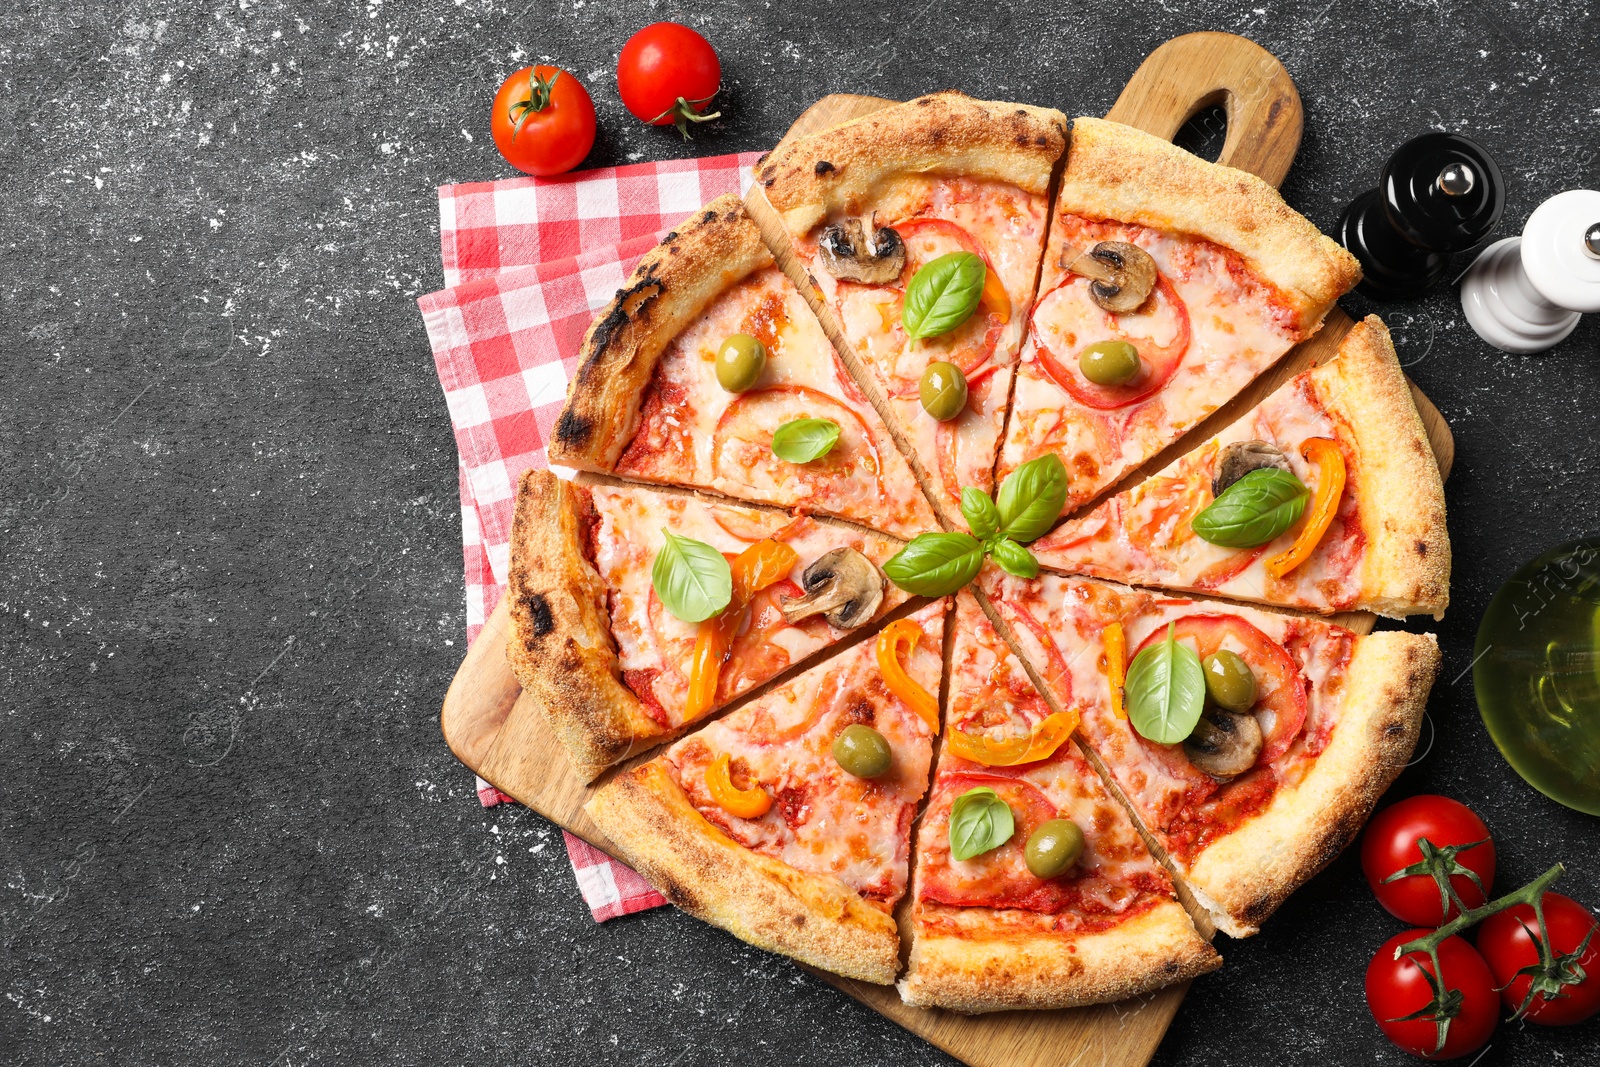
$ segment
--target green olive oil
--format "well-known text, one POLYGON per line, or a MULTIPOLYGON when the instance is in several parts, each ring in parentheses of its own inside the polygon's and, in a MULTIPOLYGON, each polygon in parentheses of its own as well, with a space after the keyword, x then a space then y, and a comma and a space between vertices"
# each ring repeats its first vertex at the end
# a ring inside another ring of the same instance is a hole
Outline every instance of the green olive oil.
POLYGON ((1472 676, 1481 717, 1499 750, 1521 777, 1552 799, 1580 811, 1600 816, 1600 536, 1558 545, 1522 567, 1497 592, 1483 618, 1477 636, 1472 676))

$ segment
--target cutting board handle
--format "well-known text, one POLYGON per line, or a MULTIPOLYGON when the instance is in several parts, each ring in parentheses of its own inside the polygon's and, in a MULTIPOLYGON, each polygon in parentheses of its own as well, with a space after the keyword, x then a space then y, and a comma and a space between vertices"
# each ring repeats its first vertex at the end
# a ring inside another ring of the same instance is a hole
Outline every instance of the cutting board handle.
POLYGON ((1217 162, 1250 172, 1277 187, 1283 181, 1297 151, 1303 130, 1304 113, 1295 85, 1281 61, 1259 45, 1238 35, 1207 31, 1178 36, 1155 49, 1138 68, 1106 117, 1170 141, 1199 111, 1220 104, 1227 114, 1227 135, 1217 162))

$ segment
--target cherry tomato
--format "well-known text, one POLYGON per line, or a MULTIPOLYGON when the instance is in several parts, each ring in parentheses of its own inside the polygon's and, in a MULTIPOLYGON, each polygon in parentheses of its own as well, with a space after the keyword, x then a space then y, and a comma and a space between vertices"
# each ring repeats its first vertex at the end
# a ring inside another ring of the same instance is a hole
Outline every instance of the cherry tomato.
POLYGON ((1477 875, 1481 888, 1463 873, 1451 873, 1450 884, 1469 909, 1485 904, 1495 874, 1496 854, 1489 830, 1480 818, 1463 804, 1441 795, 1419 795, 1401 801, 1379 812, 1368 825, 1361 844, 1361 864, 1369 885, 1382 906, 1400 920, 1418 925, 1437 926, 1459 914, 1452 901, 1446 914, 1436 881, 1428 874, 1413 874, 1385 884, 1385 879, 1425 859, 1418 840, 1425 837, 1436 848, 1468 846, 1456 855, 1455 863, 1477 875))
POLYGON ((595 142, 596 116, 588 90, 570 73, 555 67, 541 65, 522 69, 507 77, 496 94, 490 127, 495 144, 508 163, 526 173, 541 176, 565 173, 583 160, 595 142))
POLYGON ((1554 959, 1551 972, 1538 974, 1539 990, 1534 995, 1524 1016, 1531 1021, 1546 1026, 1565 1026, 1581 1022, 1600 1013, 1600 934, 1595 917, 1584 907, 1566 896, 1546 891, 1541 901, 1545 922, 1542 930, 1530 905, 1520 904, 1486 918, 1478 928, 1476 946, 1487 962, 1505 1005, 1515 1013, 1521 1010, 1536 976, 1519 972, 1540 963, 1538 947, 1530 933, 1548 937, 1554 959))
POLYGON ((1385 1036, 1406 1052, 1430 1060, 1450 1059, 1475 1052, 1488 1042, 1498 1022, 1499 1000, 1488 966, 1472 945, 1458 937, 1447 937, 1439 947, 1440 972, 1446 989, 1459 991, 1461 999, 1459 1010, 1449 1023, 1445 1043, 1438 1051, 1438 1027, 1432 1018, 1402 1019, 1426 1008, 1435 996, 1429 977, 1434 971, 1428 954, 1415 951, 1395 961, 1394 952, 1401 945, 1430 933, 1416 928, 1391 938, 1378 950, 1366 970, 1365 993, 1370 1012, 1385 1036))
POLYGON ((633 35, 622 48, 617 67, 617 88, 626 107, 637 118, 654 126, 674 125, 688 139, 688 123, 708 121, 720 116, 720 112, 704 114, 720 85, 720 65, 716 52, 703 36, 681 24, 663 21, 648 25, 633 35))

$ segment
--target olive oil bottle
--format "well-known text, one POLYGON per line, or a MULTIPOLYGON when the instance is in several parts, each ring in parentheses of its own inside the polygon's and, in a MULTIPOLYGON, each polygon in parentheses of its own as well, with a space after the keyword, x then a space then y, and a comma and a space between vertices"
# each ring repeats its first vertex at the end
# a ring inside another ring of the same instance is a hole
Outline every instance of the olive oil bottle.
POLYGON ((1472 675, 1481 718, 1501 753, 1524 779, 1551 798, 1577 810, 1600 816, 1600 535, 1554 547, 1523 566, 1499 589, 1480 623, 1472 675))

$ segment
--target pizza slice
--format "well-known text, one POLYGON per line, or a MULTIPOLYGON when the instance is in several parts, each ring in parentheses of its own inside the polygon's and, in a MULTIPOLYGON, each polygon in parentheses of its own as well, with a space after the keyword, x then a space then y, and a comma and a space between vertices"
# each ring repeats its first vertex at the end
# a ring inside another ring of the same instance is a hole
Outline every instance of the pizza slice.
POLYGON ((1077 712, 1052 712, 969 591, 957 596, 956 632, 949 670, 945 736, 929 799, 918 828, 909 969, 898 985, 906 1003, 968 1012, 1069 1007, 1119 1000, 1214 970, 1223 961, 1192 925, 1164 868, 1152 857, 1120 803, 1114 800, 1071 740, 1077 712), (1001 807, 1006 825, 982 838, 1001 807))
POLYGON ((1333 859, 1353 838, 1411 753, 1440 656, 1433 635, 1385 632, 1363 636, 1320 619, 1142 592, 1094 580, 1049 575, 1028 583, 991 570, 982 578, 985 590, 1060 705, 1078 709, 1082 736, 1218 928, 1236 937, 1251 936, 1288 895, 1333 859))
POLYGON ((905 892, 913 816, 927 786, 933 736, 937 730, 945 598, 888 625, 873 640, 857 644, 676 742, 661 755, 604 783, 584 808, 619 854, 676 905, 750 943, 854 979, 888 984, 898 971, 900 940, 891 910, 905 892))
POLYGON ((1317 329, 1333 302, 1360 278, 1357 260, 1285 204, 1275 189, 1250 174, 1201 160, 1165 141, 1111 121, 1081 117, 1075 120, 1002 448, 999 476, 1048 451, 1060 455, 1072 479, 1065 511, 1085 503, 1210 414, 1317 329))
POLYGON ((1050 179, 1065 145, 1066 117, 1056 110, 975 100, 957 92, 941 92, 877 111, 863 118, 797 141, 764 161, 756 172, 766 198, 782 218, 796 252, 856 357, 864 364, 922 470, 936 504, 952 524, 963 525, 958 502, 962 485, 989 490, 1015 363, 1033 296, 1046 229, 1050 179), (920 302, 933 283, 950 289, 946 275, 963 256, 971 268, 964 278, 966 302, 941 319, 920 302))
POLYGON ((535 698, 579 774, 590 781, 606 767, 659 742, 904 602, 905 594, 882 578, 879 568, 900 546, 889 538, 802 515, 707 501, 687 492, 564 481, 548 471, 527 471, 520 484, 513 525, 509 588, 512 628, 507 657, 524 688, 535 698), (657 562, 670 536, 690 552, 696 544, 728 561, 729 603, 720 613, 698 622, 681 619, 657 589, 657 562))
POLYGON ((652 482, 709 490, 744 500, 829 514, 908 538, 936 524, 930 507, 882 420, 851 379, 804 299, 776 265, 739 199, 726 194, 692 216, 646 256, 590 328, 548 451, 551 463, 652 482))
POLYGON ((1451 555, 1440 472, 1384 324, 1375 315, 1356 325, 1342 341, 1336 358, 1290 380, 1222 432, 1151 477, 1102 503, 1086 516, 1068 521, 1029 547, 1039 562, 1046 567, 1140 585, 1199 592, 1323 613, 1362 609, 1394 617, 1426 613, 1440 618, 1448 603, 1451 555))

